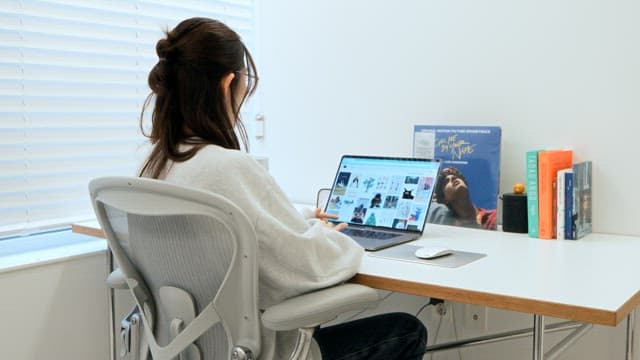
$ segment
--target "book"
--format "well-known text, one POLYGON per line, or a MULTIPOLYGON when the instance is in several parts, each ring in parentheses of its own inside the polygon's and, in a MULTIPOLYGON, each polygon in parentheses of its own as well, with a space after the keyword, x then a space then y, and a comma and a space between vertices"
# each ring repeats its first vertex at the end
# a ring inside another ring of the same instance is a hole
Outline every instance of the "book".
POLYGON ((538 154, 541 150, 532 150, 526 152, 526 185, 527 207, 528 229, 528 236, 535 238, 539 237, 538 210, 538 154))
POLYGON ((565 239, 565 211, 567 202, 566 201, 566 177, 567 173, 572 172, 572 168, 568 168, 566 169, 562 169, 557 172, 556 195, 557 202, 556 203, 556 239, 565 239))
POLYGON ((592 202, 591 198, 592 194, 592 165, 591 161, 585 161, 573 165, 573 200, 572 223, 572 235, 571 239, 576 240, 581 238, 592 232, 592 202))
POLYGON ((555 191, 558 171, 564 168, 568 168, 572 166, 572 150, 549 150, 538 153, 538 204, 539 226, 539 238, 544 239, 552 239, 556 238, 556 215, 557 209, 555 191))
POLYGON ((413 156, 424 158, 436 158, 442 161, 442 171, 432 199, 434 203, 430 208, 430 212, 440 212, 442 216, 429 216, 427 221, 451 225, 477 227, 488 229, 496 229, 497 221, 497 204, 499 193, 499 182, 501 143, 501 128, 497 126, 457 126, 435 125, 414 125, 413 156), (467 201, 471 202, 476 211, 476 215, 463 218, 453 201, 445 200, 444 190, 446 174, 451 174, 462 179, 467 191, 467 201))
POLYGON ((573 169, 565 173, 565 230, 564 239, 573 239, 572 217, 573 213, 573 169))

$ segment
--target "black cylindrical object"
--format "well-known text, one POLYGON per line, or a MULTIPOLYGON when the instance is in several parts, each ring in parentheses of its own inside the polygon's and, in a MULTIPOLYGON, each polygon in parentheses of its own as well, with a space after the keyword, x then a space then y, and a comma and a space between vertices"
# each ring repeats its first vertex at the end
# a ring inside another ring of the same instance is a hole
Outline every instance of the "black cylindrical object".
POLYGON ((502 228, 504 232, 527 233, 528 231, 527 204, 526 198, 526 194, 506 193, 502 195, 502 228))

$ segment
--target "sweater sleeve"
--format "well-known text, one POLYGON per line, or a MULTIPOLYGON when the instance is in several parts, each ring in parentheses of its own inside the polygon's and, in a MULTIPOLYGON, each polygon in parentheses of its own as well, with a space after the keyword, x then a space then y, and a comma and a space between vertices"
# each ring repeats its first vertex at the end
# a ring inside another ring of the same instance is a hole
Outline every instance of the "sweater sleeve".
POLYGON ((336 284, 348 279, 357 273, 364 250, 351 239, 343 234, 327 227, 320 220, 312 220, 309 225, 294 209, 290 212, 283 208, 278 211, 264 213, 258 220, 256 227, 260 253, 260 289, 261 305, 268 306, 297 295, 336 284))
POLYGON ((260 271, 260 304, 262 308, 279 302, 287 298, 340 283, 352 277, 357 273, 364 250, 354 241, 344 234, 326 226, 323 222, 317 219, 307 219, 296 210, 282 190, 265 171, 267 185, 260 202, 260 210, 256 219, 256 232, 258 237, 260 257, 259 263, 260 271))
POLYGON ((305 207, 300 210, 300 212, 305 219, 310 220, 315 218, 315 211, 314 209, 309 207, 305 207))

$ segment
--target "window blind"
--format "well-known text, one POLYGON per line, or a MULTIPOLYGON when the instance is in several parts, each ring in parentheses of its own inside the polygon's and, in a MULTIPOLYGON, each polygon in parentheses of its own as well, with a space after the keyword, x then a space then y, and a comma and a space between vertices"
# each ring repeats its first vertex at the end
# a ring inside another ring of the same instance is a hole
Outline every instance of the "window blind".
POLYGON ((139 129, 139 117, 142 105, 148 93, 147 74, 157 60, 155 45, 165 28, 172 28, 185 18, 196 16, 214 18, 222 21, 239 33, 250 50, 255 54, 256 25, 254 0, 198 1, 61 0, 39 1, 17 1, 3 0, 0 6, 0 235, 26 234, 93 218, 87 187, 89 180, 95 177, 109 175, 134 175, 147 150, 146 142, 139 129))

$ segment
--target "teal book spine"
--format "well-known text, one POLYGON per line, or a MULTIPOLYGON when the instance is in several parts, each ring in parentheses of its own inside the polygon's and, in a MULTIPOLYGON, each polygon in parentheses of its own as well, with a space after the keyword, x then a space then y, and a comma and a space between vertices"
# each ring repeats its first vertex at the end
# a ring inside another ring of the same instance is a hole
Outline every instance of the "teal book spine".
POLYGON ((539 150, 533 150, 526 153, 526 179, 527 183, 526 187, 528 230, 528 235, 533 238, 539 238, 539 225, 538 202, 538 156, 539 150))

